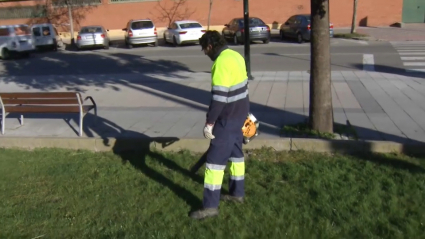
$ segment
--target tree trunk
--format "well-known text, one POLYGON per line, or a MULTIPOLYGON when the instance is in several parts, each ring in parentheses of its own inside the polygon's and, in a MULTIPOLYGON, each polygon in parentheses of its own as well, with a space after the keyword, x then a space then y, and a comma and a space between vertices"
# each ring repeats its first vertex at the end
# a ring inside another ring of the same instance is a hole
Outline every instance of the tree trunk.
POLYGON ((333 114, 331 88, 331 75, 330 52, 329 0, 311 0, 311 49, 310 84, 310 97, 309 122, 311 129, 324 133, 324 132, 333 133, 333 114))
POLYGON ((68 13, 70 28, 71 44, 72 46, 75 45, 74 32, 74 27, 73 22, 74 22, 72 14, 72 5, 71 3, 67 3, 68 7, 68 13))
POLYGON ((353 14, 352 23, 351 29, 351 33, 355 33, 356 31, 356 24, 357 6, 358 0, 354 0, 353 14))
POLYGON ((213 0, 208 0, 210 1, 209 6, 208 21, 208 22, 207 25, 208 23, 207 30, 211 29, 210 28, 210 21, 212 8, 213 0))

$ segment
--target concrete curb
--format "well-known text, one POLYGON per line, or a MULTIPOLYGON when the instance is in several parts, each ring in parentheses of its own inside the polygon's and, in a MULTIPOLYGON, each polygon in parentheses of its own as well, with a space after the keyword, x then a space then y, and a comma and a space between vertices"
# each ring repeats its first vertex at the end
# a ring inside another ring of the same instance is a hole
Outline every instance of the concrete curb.
MULTIPOLYGON (((38 148, 58 148, 78 150, 87 150, 97 152, 131 150, 154 149, 162 151, 172 151, 189 150, 195 152, 206 152, 210 141, 203 139, 156 138, 68 138, 46 137, 0 137, 0 148, 14 148, 30 150, 38 148)), ((318 152, 323 152, 356 153, 363 152, 386 153, 423 154, 425 143, 412 144, 406 143, 399 143, 383 141, 364 141, 342 140, 328 140, 322 139, 300 138, 262 139, 257 138, 246 145, 244 145, 244 149, 258 149, 264 147, 271 147, 278 151, 300 150, 318 152)))

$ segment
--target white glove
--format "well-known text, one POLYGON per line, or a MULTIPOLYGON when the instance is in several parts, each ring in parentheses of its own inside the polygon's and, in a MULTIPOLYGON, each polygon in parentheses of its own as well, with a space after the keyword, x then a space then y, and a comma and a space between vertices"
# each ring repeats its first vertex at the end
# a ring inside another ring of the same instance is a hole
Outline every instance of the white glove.
POLYGON ((214 125, 210 125, 206 124, 203 131, 204 133, 204 137, 208 139, 214 139, 215 137, 212 133, 212 132, 214 125))

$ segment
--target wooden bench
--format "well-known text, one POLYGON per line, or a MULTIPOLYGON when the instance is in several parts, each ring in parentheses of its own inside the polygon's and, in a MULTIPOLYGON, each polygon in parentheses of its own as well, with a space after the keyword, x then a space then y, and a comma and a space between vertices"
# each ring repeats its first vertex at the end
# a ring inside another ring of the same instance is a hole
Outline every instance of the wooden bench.
POLYGON ((1 128, 1 133, 4 134, 5 128, 5 116, 10 113, 17 113, 21 114, 20 124, 23 125, 23 114, 28 113, 79 113, 79 135, 81 138, 83 131, 83 118, 90 110, 94 109, 95 116, 97 116, 97 107, 92 97, 88 96, 84 100, 79 92, 27 92, 23 93, 19 92, 13 93, 0 93, 0 101, 2 117, 1 128), (92 105, 83 105, 86 100, 91 100, 92 105))

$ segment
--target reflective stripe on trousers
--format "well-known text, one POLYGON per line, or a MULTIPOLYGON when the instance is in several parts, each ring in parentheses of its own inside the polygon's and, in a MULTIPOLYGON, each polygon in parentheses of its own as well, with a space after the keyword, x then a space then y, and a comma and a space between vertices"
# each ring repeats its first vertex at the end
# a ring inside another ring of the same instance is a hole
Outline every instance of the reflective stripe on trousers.
POLYGON ((230 165, 229 169, 230 173, 229 188, 229 194, 236 196, 244 196, 244 185, 245 165, 242 147, 243 136, 241 130, 244 120, 244 119, 235 121, 217 121, 214 127, 213 132, 215 139, 211 140, 210 146, 208 150, 204 184, 204 196, 203 200, 204 208, 216 208, 218 207, 225 167, 230 160, 230 165))

